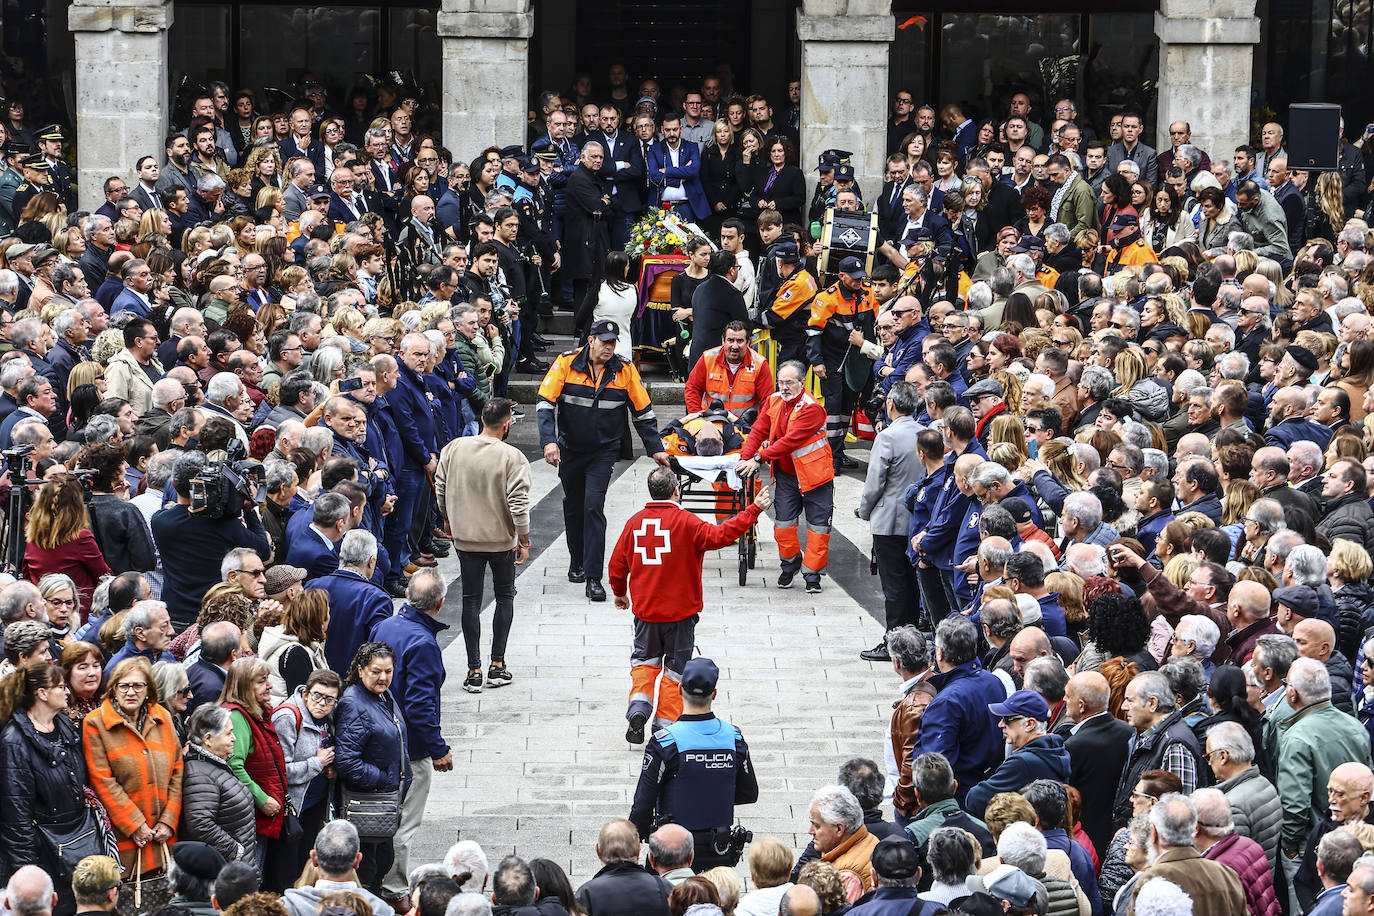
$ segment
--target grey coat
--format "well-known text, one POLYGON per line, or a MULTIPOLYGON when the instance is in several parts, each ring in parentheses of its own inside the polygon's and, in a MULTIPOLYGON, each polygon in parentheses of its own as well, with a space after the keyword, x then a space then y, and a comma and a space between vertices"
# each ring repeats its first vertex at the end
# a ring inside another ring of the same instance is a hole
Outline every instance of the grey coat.
POLYGON ((217 760, 192 744, 186 750, 182 790, 182 814, 178 835, 180 839, 201 841, 213 847, 228 861, 254 861, 256 854, 256 834, 254 800, 247 786, 236 777, 225 761, 217 760))
POLYGON ((1272 783, 1262 775, 1258 766, 1252 766, 1243 772, 1217 785, 1229 802, 1237 833, 1255 841, 1263 848, 1272 868, 1276 866, 1283 812, 1277 792, 1272 783))
POLYGON ((327 730, 332 728, 332 717, 322 724, 317 722, 304 705, 304 685, 274 712, 271 718, 283 750, 286 768, 288 797, 299 812, 302 808, 308 786, 324 769, 316 756, 327 730), (299 729, 295 714, 288 707, 293 707, 301 712, 299 729))
POLYGON ((856 513, 860 518, 869 520, 872 535, 907 535, 911 514, 905 509, 903 497, 907 487, 923 479, 925 472, 916 452, 916 439, 920 428, 911 416, 900 416, 876 435, 870 455, 864 488, 856 513))

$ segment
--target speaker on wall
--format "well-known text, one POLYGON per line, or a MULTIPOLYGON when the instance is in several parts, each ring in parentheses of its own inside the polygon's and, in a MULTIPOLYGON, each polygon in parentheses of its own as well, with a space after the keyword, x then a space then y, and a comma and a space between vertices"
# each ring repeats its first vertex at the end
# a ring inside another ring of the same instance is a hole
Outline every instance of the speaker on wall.
POLYGON ((1289 110, 1289 123, 1287 132, 1289 168, 1313 171, 1335 170, 1338 166, 1340 143, 1340 129, 1341 109, 1339 105, 1322 103, 1291 104, 1289 110))

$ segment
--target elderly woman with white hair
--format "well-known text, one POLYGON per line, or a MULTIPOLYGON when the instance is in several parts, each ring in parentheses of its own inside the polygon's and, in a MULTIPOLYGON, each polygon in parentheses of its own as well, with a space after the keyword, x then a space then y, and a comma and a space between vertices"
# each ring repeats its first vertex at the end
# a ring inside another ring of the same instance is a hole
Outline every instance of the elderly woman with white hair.
POLYGON ((1197 659, 1201 663, 1204 674, 1204 685, 1210 682, 1215 665, 1210 659, 1221 637, 1220 630, 1214 621, 1204 615, 1184 615, 1178 622, 1170 639, 1169 653, 1170 657, 1189 657, 1197 659))

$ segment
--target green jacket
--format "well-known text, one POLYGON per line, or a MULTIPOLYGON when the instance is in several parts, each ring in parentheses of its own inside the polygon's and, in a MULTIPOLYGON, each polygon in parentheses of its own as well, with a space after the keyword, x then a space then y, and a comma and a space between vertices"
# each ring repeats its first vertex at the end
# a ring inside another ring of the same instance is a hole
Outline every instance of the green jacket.
POLYGON ((1329 811, 1327 785, 1330 772, 1340 764, 1353 761, 1369 765, 1371 760, 1369 735, 1356 718, 1338 710, 1327 700, 1303 707, 1279 724, 1277 788, 1283 810, 1281 845, 1286 854, 1302 850, 1312 829, 1329 811))
MULTIPOLYGON (((907 824, 905 829, 915 846, 923 846, 935 830, 946 825, 946 817, 949 812, 961 812, 957 800, 950 798, 935 803, 919 811, 907 824)), ((984 822, 970 815, 964 814, 981 826, 986 827, 984 822)))
POLYGON ((1055 221, 1068 227, 1071 237, 1084 229, 1098 229, 1099 223, 1096 200, 1090 184, 1079 175, 1072 183, 1061 202, 1055 221))
POLYGON ((491 397, 491 381, 475 346, 461 332, 455 335, 454 350, 461 361, 465 370, 477 379, 477 389, 468 396, 469 401, 478 415, 491 397))

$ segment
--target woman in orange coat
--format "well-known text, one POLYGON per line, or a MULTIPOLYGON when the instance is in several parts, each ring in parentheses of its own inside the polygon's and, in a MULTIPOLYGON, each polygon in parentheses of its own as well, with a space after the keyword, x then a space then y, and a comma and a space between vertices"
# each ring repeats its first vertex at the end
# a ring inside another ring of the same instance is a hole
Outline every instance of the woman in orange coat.
POLYGON ((134 657, 118 663, 110 673, 105 700, 83 720, 83 742, 90 783, 107 810, 116 835, 126 879, 165 866, 161 845, 173 842, 181 811, 183 757, 171 715, 160 703, 150 663, 143 657, 134 657))

